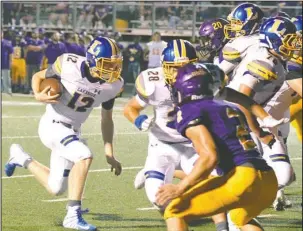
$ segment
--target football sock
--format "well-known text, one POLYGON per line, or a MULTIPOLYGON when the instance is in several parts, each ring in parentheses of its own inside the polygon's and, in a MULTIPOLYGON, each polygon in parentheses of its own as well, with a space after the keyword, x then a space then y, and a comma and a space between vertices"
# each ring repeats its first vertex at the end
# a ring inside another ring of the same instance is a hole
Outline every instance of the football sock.
POLYGON ((68 202, 68 206, 72 207, 75 206, 81 206, 81 201, 79 200, 69 200, 68 202))
POLYGON ((24 168, 27 169, 28 165, 34 160, 31 158, 27 159, 24 163, 24 168))
POLYGON ((227 221, 223 221, 221 222, 220 222, 214 225, 216 225, 216 231, 228 231, 228 225, 227 221))

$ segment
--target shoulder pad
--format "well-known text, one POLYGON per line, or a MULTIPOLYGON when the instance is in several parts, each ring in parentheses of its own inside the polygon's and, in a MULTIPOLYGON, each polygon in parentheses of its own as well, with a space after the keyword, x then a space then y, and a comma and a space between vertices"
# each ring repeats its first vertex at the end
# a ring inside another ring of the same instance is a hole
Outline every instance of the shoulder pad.
POLYGON ((53 62, 52 68, 56 75, 61 76, 62 68, 62 66, 64 54, 62 54, 62 55, 58 57, 54 63, 53 62))
POLYGON ((269 81, 276 80, 278 77, 274 69, 275 65, 272 61, 268 60, 267 61, 263 60, 252 60, 254 61, 250 61, 247 65, 247 69, 250 74, 257 78, 261 80, 265 80, 269 81))
POLYGON ((157 76, 158 72, 153 70, 154 69, 148 69, 144 71, 140 73, 140 74, 137 78, 135 84, 136 89, 138 94, 144 98, 148 98, 149 97, 154 93, 155 89, 155 82, 159 80, 159 77, 157 76), (149 76, 150 72, 156 76, 149 76))
POLYGON ((230 47, 228 43, 226 46, 225 45, 222 51, 224 61, 225 60, 229 62, 235 63, 233 62, 239 62, 241 59, 241 55, 239 51, 235 48, 231 46, 230 47))

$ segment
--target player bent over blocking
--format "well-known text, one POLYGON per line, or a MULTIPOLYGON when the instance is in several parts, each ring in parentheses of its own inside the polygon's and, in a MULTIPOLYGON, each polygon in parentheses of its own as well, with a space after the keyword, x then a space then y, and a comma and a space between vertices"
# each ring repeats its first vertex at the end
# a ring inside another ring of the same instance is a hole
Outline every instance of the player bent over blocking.
POLYGON ((5 167, 5 171, 8 176, 13 175, 16 166, 27 168, 46 189, 53 195, 59 195, 65 192, 68 185, 68 199, 67 214, 64 219, 63 224, 64 227, 78 230, 95 230, 96 227, 88 223, 82 218, 81 205, 82 196, 89 168, 92 162, 93 156, 90 150, 80 137, 80 133, 81 125, 85 122, 93 108, 102 105, 101 118, 101 127, 107 161, 115 171, 115 175, 120 175, 122 169, 120 164, 115 158, 113 154, 113 129, 112 110, 114 103, 115 97, 120 91, 123 85, 123 81, 120 76, 122 63, 122 56, 114 40, 104 37, 97 37, 91 42, 86 53, 86 58, 81 56, 67 53, 58 57, 55 63, 47 69, 36 73, 33 77, 32 85, 36 100, 47 103, 46 110, 39 123, 39 136, 43 144, 51 150, 50 164, 50 168, 46 167, 35 160, 17 144, 13 144, 10 149, 10 158, 5 167), (60 95, 48 96, 49 87, 40 92, 40 85, 43 80, 49 78, 56 78, 63 86, 61 98, 56 98, 60 95))
POLYGON ((164 215, 169 231, 188 231, 188 221, 229 211, 231 219, 241 230, 258 231, 263 230, 260 224, 253 220, 258 215, 274 201, 278 187, 277 179, 272 169, 261 156, 250 136, 247 122, 242 112, 234 105, 213 99, 213 86, 215 82, 213 76, 205 70, 204 64, 192 63, 180 68, 173 86, 173 94, 178 110, 175 123, 178 131, 185 137, 191 140, 199 156, 191 172, 176 185, 168 184, 161 187, 157 194, 157 204, 161 205, 169 203, 165 210, 164 215), (220 176, 208 178, 210 172, 215 168, 220 176))

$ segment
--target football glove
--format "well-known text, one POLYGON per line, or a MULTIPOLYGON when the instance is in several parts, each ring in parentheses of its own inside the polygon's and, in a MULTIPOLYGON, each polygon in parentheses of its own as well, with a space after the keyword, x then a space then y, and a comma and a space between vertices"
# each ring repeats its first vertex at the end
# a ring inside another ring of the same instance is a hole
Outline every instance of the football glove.
POLYGON ((279 120, 274 119, 273 117, 269 115, 270 116, 265 117, 262 121, 260 125, 261 128, 274 128, 282 124, 289 122, 289 118, 283 118, 279 120))

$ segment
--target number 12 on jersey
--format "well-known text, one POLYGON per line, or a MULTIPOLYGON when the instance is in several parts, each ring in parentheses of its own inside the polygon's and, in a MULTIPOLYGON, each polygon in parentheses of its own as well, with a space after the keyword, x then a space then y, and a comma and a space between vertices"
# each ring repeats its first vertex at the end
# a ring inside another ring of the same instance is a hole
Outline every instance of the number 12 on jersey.
POLYGON ((86 110, 90 108, 94 102, 94 99, 90 97, 85 96, 83 97, 81 96, 83 95, 78 92, 75 92, 72 97, 67 106, 74 110, 78 112, 86 112, 86 110), (84 104, 85 105, 80 106, 76 106, 76 102, 78 101, 84 104))

